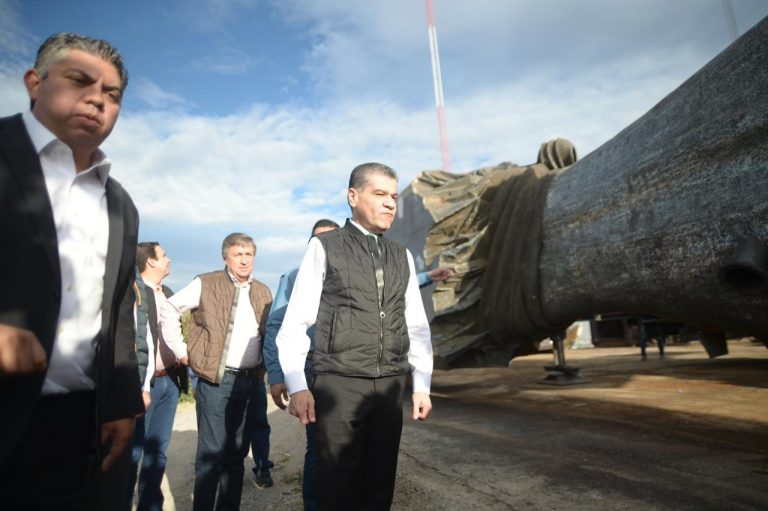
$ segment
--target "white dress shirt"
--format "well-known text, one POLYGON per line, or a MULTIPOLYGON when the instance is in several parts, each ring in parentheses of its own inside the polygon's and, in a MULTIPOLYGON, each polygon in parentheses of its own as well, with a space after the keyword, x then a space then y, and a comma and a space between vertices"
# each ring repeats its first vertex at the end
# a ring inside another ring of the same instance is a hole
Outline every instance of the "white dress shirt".
MULTIPOLYGON (((246 369, 258 367, 261 363, 261 337, 258 330, 259 324, 249 297, 251 281, 241 284, 229 274, 238 290, 239 294, 225 365, 229 367, 246 369)), ((169 348, 180 358, 186 355, 186 346, 183 342, 180 321, 180 317, 185 311, 199 307, 202 290, 202 282, 197 276, 191 283, 166 300, 161 309, 161 325, 164 339, 169 348)))
MULTIPOLYGON (((310 241, 297 275, 283 322, 276 339, 280 363, 284 373, 286 384, 291 394, 308 388, 304 371, 304 365, 310 345, 307 329, 314 324, 318 313, 325 275, 326 265, 326 255, 320 240, 314 237, 310 241)), ((406 249, 410 275, 405 295, 405 318, 410 340, 408 359, 412 371, 414 392, 429 393, 433 366, 433 353, 429 326, 418 285, 413 258, 410 252, 406 249)), ((371 233, 355 222, 351 223, 366 235, 371 233)))
POLYGON ((156 367, 154 341, 149 326, 149 318, 147 318, 146 333, 146 341, 148 349, 148 362, 146 372, 145 379, 142 385, 142 392, 151 392, 151 382, 156 367))
POLYGON ((109 230, 105 185, 108 178, 111 164, 104 153, 99 150, 95 153, 92 166, 82 172, 77 172, 72 151, 35 118, 31 111, 25 111, 22 116, 28 133, 39 156, 47 190, 52 206, 57 238, 61 271, 62 293, 59 320, 42 394, 66 393, 71 391, 93 389, 95 385, 92 375, 94 355, 94 341, 101 328, 103 290, 109 230))

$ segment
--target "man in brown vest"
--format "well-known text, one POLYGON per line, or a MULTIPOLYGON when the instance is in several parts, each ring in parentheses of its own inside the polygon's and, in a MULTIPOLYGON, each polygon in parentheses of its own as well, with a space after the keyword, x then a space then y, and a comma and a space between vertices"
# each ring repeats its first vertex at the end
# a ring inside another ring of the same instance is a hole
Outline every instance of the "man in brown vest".
POLYGON ((192 312, 187 350, 189 366, 199 378, 196 393, 196 405, 198 428, 198 441, 195 465, 194 510, 239 509, 244 469, 244 459, 248 452, 257 410, 255 397, 258 378, 263 377, 262 342, 272 299, 269 289, 251 276, 256 249, 252 238, 242 233, 232 233, 224 239, 221 250, 226 269, 200 275, 184 288, 167 300, 161 310, 162 332, 167 342, 181 339, 181 314, 188 310, 192 312))

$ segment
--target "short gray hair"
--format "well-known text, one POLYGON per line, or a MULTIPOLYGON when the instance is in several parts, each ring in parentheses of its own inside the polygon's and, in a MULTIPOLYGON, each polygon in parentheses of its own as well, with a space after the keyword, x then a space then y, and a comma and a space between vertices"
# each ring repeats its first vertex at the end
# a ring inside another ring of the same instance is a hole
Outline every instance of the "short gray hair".
POLYGON ((116 68, 121 81, 120 90, 122 94, 127 86, 128 80, 128 75, 119 52, 109 42, 73 33, 62 33, 51 34, 42 44, 38 50, 34 66, 35 70, 41 78, 45 78, 49 68, 54 64, 64 58, 69 51, 75 49, 97 56, 110 63, 116 68))
POLYGON ((352 170, 349 181, 349 188, 353 188, 359 191, 363 189, 368 182, 370 175, 379 174, 385 175, 397 181, 398 177, 396 172, 388 166, 380 163, 372 162, 359 165, 352 170))
POLYGON ((254 250, 254 256, 257 248, 253 238, 243 233, 231 233, 223 239, 222 248, 222 258, 226 259, 227 250, 233 246, 242 246, 251 245, 254 250))

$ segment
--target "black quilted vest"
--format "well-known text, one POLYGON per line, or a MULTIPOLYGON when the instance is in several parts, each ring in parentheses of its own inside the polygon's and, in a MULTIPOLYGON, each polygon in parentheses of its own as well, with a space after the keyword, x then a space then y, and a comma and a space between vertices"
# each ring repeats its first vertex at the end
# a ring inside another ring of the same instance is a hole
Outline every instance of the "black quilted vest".
POLYGON ((410 274, 405 248, 398 243, 378 236, 384 274, 383 299, 380 307, 374 261, 367 237, 348 221, 344 228, 318 235, 326 254, 326 272, 316 324, 314 361, 314 372, 318 374, 328 373, 362 377, 376 377, 406 374, 409 368, 408 362, 409 340, 405 318, 405 294, 410 274))

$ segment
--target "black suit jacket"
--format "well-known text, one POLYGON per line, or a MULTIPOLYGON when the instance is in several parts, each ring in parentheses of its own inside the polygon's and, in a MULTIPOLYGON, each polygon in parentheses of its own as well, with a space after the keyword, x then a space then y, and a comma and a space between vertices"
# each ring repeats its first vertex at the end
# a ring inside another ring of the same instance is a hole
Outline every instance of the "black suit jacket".
MULTIPOLYGON (((0 323, 27 329, 35 333, 50 359, 56 331, 61 300, 61 277, 57 238, 52 209, 39 159, 20 115, 0 119, 0 323)), ((143 407, 134 348, 133 295, 131 288, 134 272, 138 225, 138 215, 132 200, 118 182, 110 177, 105 184, 109 222, 109 234, 102 308, 102 326, 95 342, 94 379, 96 383, 97 412, 93 422, 95 436, 101 423, 142 413, 143 407)), ((4 418, 0 423, 0 467, 4 463, 23 433, 40 396, 45 373, 0 378, 0 410, 4 418)))

